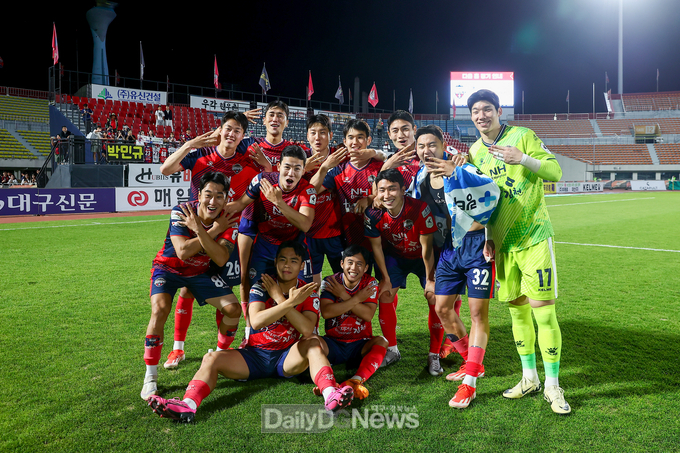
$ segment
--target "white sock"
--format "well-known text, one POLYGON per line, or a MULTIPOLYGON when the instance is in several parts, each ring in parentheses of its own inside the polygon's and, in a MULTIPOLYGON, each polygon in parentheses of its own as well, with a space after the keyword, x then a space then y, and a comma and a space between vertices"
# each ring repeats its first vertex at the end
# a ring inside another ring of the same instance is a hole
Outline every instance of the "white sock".
POLYGON ((245 339, 248 340, 249 338, 250 332, 250 328, 246 328, 245 331, 245 339))
POLYGON ((559 386, 559 381, 558 377, 550 378, 551 377, 546 377, 545 383, 545 387, 552 386, 552 385, 557 386, 559 386))
POLYGON ((189 398, 186 398, 182 401, 184 402, 192 409, 195 411, 196 409, 197 411, 197 405, 195 401, 193 399, 189 398))
POLYGON ((157 376, 158 374, 157 369, 157 365, 146 365, 146 372, 145 377, 148 376, 157 376))
POLYGON ((433 353, 429 352, 428 355, 431 356, 435 357, 439 357, 439 354, 435 353, 433 353))
POLYGON ((350 379, 352 380, 356 380, 360 382, 361 384, 363 380, 363 378, 357 375, 355 375, 350 379))
POLYGON ((218 346, 216 347, 216 351, 222 351, 223 349, 218 346))
POLYGON ((184 350, 184 341, 174 341, 173 351, 174 350, 184 350))
POLYGON ((536 368, 528 369, 523 368, 523 377, 525 377, 533 382, 538 381, 539 379, 536 368))
POLYGON ((399 351, 397 346, 396 345, 394 346, 388 346, 387 350, 389 351, 396 352, 398 353, 399 351))
POLYGON ((322 394, 324 398, 324 401, 327 402, 329 397, 336 389, 333 387, 327 387, 327 388, 323 390, 322 394))
POLYGON ((474 388, 476 388, 476 385, 477 377, 474 377, 468 374, 464 377, 463 384, 469 385, 470 386, 474 388))

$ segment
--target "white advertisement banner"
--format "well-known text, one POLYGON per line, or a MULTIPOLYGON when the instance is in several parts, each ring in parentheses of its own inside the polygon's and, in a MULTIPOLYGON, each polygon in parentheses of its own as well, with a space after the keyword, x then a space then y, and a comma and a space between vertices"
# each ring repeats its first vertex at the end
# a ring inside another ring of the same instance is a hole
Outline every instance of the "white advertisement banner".
POLYGON ((666 186, 664 181, 645 181, 633 180, 635 181, 630 181, 631 185, 631 189, 635 191, 644 191, 651 190, 655 191, 662 190, 666 190, 666 186))
POLYGON ((556 193, 578 193, 599 192, 603 192, 604 188, 604 184, 600 182, 589 182, 585 183, 581 182, 571 182, 567 183, 559 182, 556 185, 556 193))
POLYGON ((180 203, 187 202, 190 197, 190 190, 188 187, 184 188, 172 187, 160 187, 158 188, 115 188, 115 197, 116 205, 115 210, 119 212, 129 211, 169 210, 180 203))
MULTIPOLYGON (((250 110, 250 102, 246 101, 237 101, 214 98, 195 96, 190 96, 190 107, 195 108, 201 108, 213 112, 218 112, 223 113, 232 110, 243 112, 250 110)), ((306 119, 306 109, 303 107, 293 107, 289 106, 289 114, 291 119, 306 119)), ((257 107, 264 110, 268 103, 257 102, 257 107)))
POLYGON ((128 187, 178 187, 189 188, 191 180, 191 170, 180 171, 168 176, 163 175, 160 171, 161 164, 128 164, 128 187))
POLYGON ((91 85, 93 99, 94 98, 108 100, 113 100, 134 102, 154 104, 167 105, 167 93, 165 92, 146 90, 116 87, 94 84, 91 85))

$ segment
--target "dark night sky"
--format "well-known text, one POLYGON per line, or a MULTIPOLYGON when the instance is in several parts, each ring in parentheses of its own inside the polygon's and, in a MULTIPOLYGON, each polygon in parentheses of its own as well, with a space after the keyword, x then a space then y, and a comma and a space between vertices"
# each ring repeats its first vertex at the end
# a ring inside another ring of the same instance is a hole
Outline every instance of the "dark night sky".
MULTIPOLYGON (((244 91, 259 92, 257 83, 264 61, 273 87, 268 94, 303 98, 309 69, 312 73, 315 91, 313 99, 333 102, 339 74, 342 78, 346 98, 355 76, 361 77, 362 91, 368 91, 375 80, 381 101, 377 108, 392 109, 392 89, 396 90, 397 108, 407 108, 409 87, 413 89, 415 113, 435 113, 435 90, 439 90, 441 113, 449 101, 449 71, 515 71, 515 111, 521 114, 521 91, 525 91, 525 113, 567 112, 566 93, 570 90, 570 112, 592 112, 592 82, 596 84, 596 110, 603 111, 604 72, 608 72, 612 92, 617 92, 618 30, 618 0, 432 1, 346 1, 338 2, 280 2, 184 2, 175 8, 159 2, 140 6, 140 2, 118 3, 116 18, 108 29, 107 48, 110 73, 116 68, 124 77, 139 77, 139 40, 143 42, 146 63, 145 80, 163 81, 168 74, 172 83, 212 86, 213 54, 217 54, 221 83, 238 83, 244 91)), ((46 90, 51 56, 52 22, 56 22, 61 60, 67 69, 76 69, 76 47, 80 71, 92 71, 92 38, 84 13, 95 4, 91 1, 56 2, 38 11, 36 4, 4 19, 0 32, 0 55, 5 65, 0 71, 0 85, 46 90)), ((624 92, 656 91, 656 69, 660 71, 659 91, 680 91, 680 3, 676 0, 624 0, 624 92)))

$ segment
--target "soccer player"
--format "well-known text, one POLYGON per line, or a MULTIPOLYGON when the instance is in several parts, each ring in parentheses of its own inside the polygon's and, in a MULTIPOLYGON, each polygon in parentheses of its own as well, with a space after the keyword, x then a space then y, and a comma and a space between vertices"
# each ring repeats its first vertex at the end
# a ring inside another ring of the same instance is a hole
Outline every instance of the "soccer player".
MULTIPOLYGON (((312 266, 313 281, 321 285, 321 274, 324 262, 324 257, 327 257, 334 274, 341 271, 340 263, 343 249, 342 240, 342 232, 340 220, 340 209, 335 193, 331 191, 327 191, 317 196, 314 221, 310 229, 307 233, 307 238, 312 266)), ((311 148, 312 156, 309 160, 313 160, 319 164, 327 160, 332 151, 329 145, 332 135, 330 119, 325 114, 311 115, 307 120, 307 139, 311 148)), ((312 173, 307 173, 306 177, 311 178, 316 171, 312 169, 312 173)))
POLYGON ((489 337, 489 300, 493 295, 494 283, 494 266, 489 257, 484 255, 485 235, 484 225, 492 214, 500 194, 500 190, 490 177, 482 174, 462 156, 446 157, 443 134, 437 126, 422 126, 416 133, 416 149, 420 160, 425 165, 418 174, 413 189, 415 197, 428 202, 434 213, 439 229, 434 238, 441 247, 436 276, 435 287, 436 313, 448 335, 452 335, 452 344, 465 360, 460 370, 447 376, 449 380, 463 381, 448 405, 465 409, 476 396, 477 378, 484 375, 483 361, 489 337), (472 323, 469 338, 455 307, 467 288, 472 323))
MULTIPOLYGON (((249 121, 256 117, 258 110, 252 110, 245 113, 233 111, 226 112, 221 119, 221 126, 214 131, 208 132, 186 142, 161 165, 161 173, 167 176, 183 170, 191 170, 191 201, 196 201, 201 177, 207 172, 218 171, 225 175, 230 184, 227 201, 231 201, 244 193, 250 180, 259 172, 242 143, 249 121)), ((164 365, 165 369, 174 369, 186 358, 184 350, 187 332, 192 318, 194 297, 184 287, 180 292, 175 309, 175 320, 174 345, 164 365)), ((222 279, 232 288, 240 284, 240 276, 238 246, 236 247, 226 263, 220 270, 222 279)), ((218 334, 217 349, 225 349, 230 346, 234 338, 218 334)), ((216 313, 217 325, 221 322, 222 315, 219 309, 216 313)), ((245 303, 242 307, 245 313, 245 303)))
POLYGON ((387 340, 381 336, 373 336, 371 323, 378 304, 377 290, 378 282, 366 272, 368 268, 369 252, 361 246, 353 245, 344 249, 341 263, 342 271, 324 279, 321 295, 320 310, 325 320, 325 328, 326 334, 323 338, 329 350, 328 359, 332 365, 344 363, 359 364, 358 369, 354 376, 342 384, 351 386, 354 390, 354 396, 360 399, 367 397, 369 393, 364 384, 380 366, 386 354, 387 340))
POLYGON ((195 295, 201 305, 209 304, 221 311, 224 316, 218 330, 227 337, 237 329, 241 310, 236 298, 220 276, 211 272, 209 265, 211 260, 218 265, 225 264, 233 249, 233 228, 234 216, 229 216, 223 211, 229 185, 222 173, 210 172, 202 176, 198 201, 176 206, 172 211, 170 223, 164 244, 153 261, 150 294, 152 312, 146 333, 144 359, 147 367, 141 397, 146 400, 149 396, 157 394, 157 366, 161 356, 164 326, 171 309, 173 296, 179 288, 186 287, 195 295))
MULTIPOLYGON (((288 125, 289 117, 289 110, 288 105, 278 99, 269 103, 264 111, 263 123, 266 129, 266 137, 252 137, 245 140, 249 155, 254 162, 261 171, 270 172, 274 172, 279 170, 278 166, 281 156, 282 151, 287 147, 296 143, 283 139, 283 133, 288 125)), ((308 153, 306 157, 310 157, 308 153)))
POLYGON ((182 400, 151 396, 148 401, 153 410, 161 416, 184 422, 192 422, 198 407, 216 386, 218 374, 234 380, 250 380, 272 377, 289 378, 300 374, 309 368, 310 374, 324 397, 326 410, 336 411, 350 404, 353 397, 352 386, 336 384, 333 372, 326 356, 328 352, 324 342, 315 333, 318 322, 319 299, 314 291, 318 284, 307 283, 297 278, 304 265, 303 257, 305 250, 300 242, 290 241, 281 244, 276 253, 276 279, 264 274, 261 282, 250 289, 249 315, 252 327, 248 346, 242 349, 232 349, 208 353, 204 357, 201 367, 189 384, 182 400))
POLYGON ((480 90, 469 96, 468 103, 472 121, 482 136, 470 149, 470 161, 485 174, 492 177, 501 190, 502 195, 497 208, 489 222, 490 237, 496 253, 497 280, 500 284, 497 299, 508 303, 512 321, 513 337, 522 362, 523 376, 518 385, 502 393, 505 398, 521 398, 527 394, 540 391, 541 386, 536 367, 535 343, 536 337, 532 311, 538 326, 538 340, 546 376, 544 397, 551 405, 552 410, 559 414, 567 414, 571 411, 558 380, 562 343, 561 333, 555 311, 555 302, 558 290, 553 239, 554 233, 544 199, 543 180, 559 181, 562 174, 558 161, 533 131, 526 128, 500 124, 501 111, 498 95, 488 90, 480 90))
MULTIPOLYGON (((405 287, 406 277, 411 273, 415 274, 419 279, 431 313, 434 313, 435 297, 433 235, 437 230, 431 210, 424 201, 405 196, 404 177, 397 169, 389 169, 379 173, 376 179, 377 193, 376 197, 382 205, 382 209, 368 208, 365 212, 365 234, 371 244, 377 268, 381 273, 379 300, 381 313, 394 318, 383 322, 384 318, 380 318, 383 334, 389 343, 383 366, 388 366, 401 358, 397 345, 396 332, 397 317, 393 301, 400 287, 405 287)), ((434 355, 438 356, 444 333, 440 323, 436 326, 430 325, 430 353, 428 357, 428 367, 434 355)), ((442 374, 440 369, 437 374, 442 374)))
MULTIPOLYGON (((311 227, 315 216, 316 194, 315 188, 302 178, 307 158, 306 154, 298 145, 290 145, 282 151, 279 166, 281 172, 264 172, 257 175, 251 182, 244 195, 240 199, 228 204, 228 212, 243 212, 239 228, 239 241, 241 264, 241 284, 248 288, 264 274, 273 274, 277 247, 283 242, 293 240, 304 242, 306 233, 311 227), (240 241, 241 236, 255 237, 254 244, 251 240, 244 242, 240 241)), ((305 269, 304 275, 311 277, 311 269, 305 269)), ((311 267, 311 263, 306 259, 307 267, 311 267)))
POLYGON ((398 151, 403 149, 415 142, 414 135, 417 130, 417 127, 413 118, 409 112, 402 110, 397 110, 391 114, 388 120, 388 131, 389 137, 395 147, 398 151))

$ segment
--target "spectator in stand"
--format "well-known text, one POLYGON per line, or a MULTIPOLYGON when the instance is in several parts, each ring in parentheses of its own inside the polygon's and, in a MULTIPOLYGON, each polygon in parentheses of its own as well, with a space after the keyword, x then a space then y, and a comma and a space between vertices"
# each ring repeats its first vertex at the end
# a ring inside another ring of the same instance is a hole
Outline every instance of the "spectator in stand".
POLYGON ((390 146, 388 141, 385 141, 383 147, 383 151, 387 154, 389 154, 390 150, 390 146))
POLYGON ((169 126, 174 132, 173 121, 173 116, 172 111, 170 106, 166 106, 165 115, 164 113, 165 126, 169 126))
POLYGON ((125 140, 129 142, 136 142, 136 138, 133 133, 131 129, 128 128, 125 136, 125 140))
POLYGON ((170 132, 169 136, 163 140, 165 141, 164 142, 171 146, 176 147, 177 145, 177 140, 174 135, 174 132, 170 132))
POLYGON ((1 175, 0 182, 1 184, 5 184, 8 179, 8 177, 7 172, 2 172, 2 177, 1 175))
POLYGON ((123 130, 120 130, 116 132, 115 140, 120 140, 120 141, 124 140, 126 136, 123 130))
POLYGON ((110 127, 110 129, 117 130, 117 117, 115 113, 111 112, 107 121, 106 125, 107 131, 110 127))
POLYGON ((165 115, 159 104, 157 111, 155 112, 156 122, 156 126, 163 126, 164 124, 165 119, 165 115))
POLYGON ((15 175, 13 173, 9 173, 9 178, 7 182, 7 184, 11 185, 15 185, 19 183, 18 182, 15 175))
POLYGON ((194 138, 192 134, 191 135, 191 131, 188 127, 186 131, 186 132, 180 136, 180 140, 182 144, 183 144, 190 140, 194 138))
POLYGON ((376 133, 378 137, 378 138, 382 138, 382 136, 384 128, 384 124, 382 119, 380 118, 377 124, 376 129, 376 133))
POLYGON ((82 107, 81 112, 85 126, 86 131, 86 135, 90 133, 92 129, 92 116, 93 112, 89 107, 87 104, 83 104, 83 109, 82 107))
POLYGON ((34 173, 31 177, 30 185, 37 185, 37 175, 34 173))
POLYGON ((90 148, 93 155, 93 161, 96 165, 100 160, 99 156, 101 151, 102 145, 102 141, 103 135, 101 126, 97 125, 94 130, 88 134, 86 138, 90 141, 90 148))
POLYGON ((153 142, 153 140, 157 138, 155 134, 154 130, 150 129, 147 135, 147 141, 152 142, 153 142))
POLYGON ((69 148, 69 138, 72 134, 64 124, 61 131, 55 138, 59 144, 58 162, 63 163, 67 160, 68 156, 69 148))

